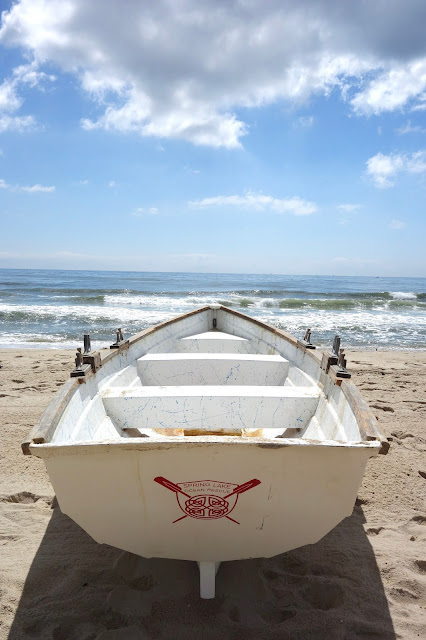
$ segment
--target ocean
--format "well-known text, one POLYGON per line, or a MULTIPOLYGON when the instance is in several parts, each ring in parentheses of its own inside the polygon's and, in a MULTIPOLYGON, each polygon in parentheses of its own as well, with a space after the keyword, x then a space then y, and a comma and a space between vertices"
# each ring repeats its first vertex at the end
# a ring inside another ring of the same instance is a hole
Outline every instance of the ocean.
POLYGON ((342 337, 342 346, 363 349, 426 349, 426 278, 403 278, 228 274, 44 270, 0 269, 0 347, 75 348, 82 345, 83 333, 89 333, 94 348, 106 346, 115 340, 115 331, 120 326, 125 336, 210 303, 222 303, 302 338, 307 327, 312 328, 312 341, 319 346, 330 345, 336 333, 342 337))

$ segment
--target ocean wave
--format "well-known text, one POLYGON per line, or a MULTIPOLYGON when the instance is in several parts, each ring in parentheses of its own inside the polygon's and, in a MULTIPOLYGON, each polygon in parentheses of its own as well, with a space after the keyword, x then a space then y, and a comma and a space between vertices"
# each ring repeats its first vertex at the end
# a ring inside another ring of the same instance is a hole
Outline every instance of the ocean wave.
POLYGON ((390 292, 390 296, 394 299, 399 300, 413 300, 417 299, 417 294, 413 292, 390 292))

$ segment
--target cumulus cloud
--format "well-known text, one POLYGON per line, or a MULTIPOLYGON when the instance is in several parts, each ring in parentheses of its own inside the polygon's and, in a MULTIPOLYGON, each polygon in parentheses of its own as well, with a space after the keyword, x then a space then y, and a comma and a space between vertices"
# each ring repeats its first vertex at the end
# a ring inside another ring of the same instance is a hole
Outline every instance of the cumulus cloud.
POLYGON ((50 193, 55 191, 55 186, 45 186, 38 184, 34 184, 36 185, 28 186, 24 186, 18 187, 19 190, 30 193, 35 193, 39 192, 50 193))
POLYGON ((36 124, 35 120, 33 116, 17 116, 1 115, 0 113, 0 133, 7 131, 13 131, 22 132, 26 130, 34 128, 36 124))
POLYGON ((423 94, 426 89, 426 57, 421 59, 400 67, 392 69, 380 75, 369 83, 365 90, 357 94, 352 100, 352 104, 356 112, 363 114, 378 114, 385 111, 392 111, 403 107, 412 100, 416 98, 423 99, 423 94))
MULTIPOLYGON (((424 108, 426 86, 426 42, 423 25, 426 21, 426 3, 420 0, 351 3, 338 0, 272 0, 266 4, 245 0, 186 0, 126 3, 126 7, 114 0, 17 0, 2 16, 0 40, 4 45, 22 48, 33 60, 33 74, 42 72, 44 63, 77 76, 83 89, 97 105, 97 115, 81 114, 83 128, 137 133, 141 135, 185 139, 195 144, 231 148, 238 148, 248 128, 237 110, 282 101, 298 104, 315 94, 329 94, 335 87, 356 113, 363 115, 404 108, 424 108)), ((36 76, 22 74, 21 82, 37 81, 36 76)))
POLYGON ((21 108, 23 101, 19 95, 19 91, 22 86, 27 86, 33 88, 37 86, 40 88, 44 80, 55 80, 54 76, 50 75, 38 70, 37 64, 34 60, 32 63, 16 67, 13 71, 10 78, 4 80, 0 87, 0 133, 6 131, 15 131, 22 132, 35 126, 35 120, 33 116, 29 115, 23 116, 15 114, 21 108))
POLYGON ((394 186, 394 180, 397 175, 402 172, 414 174, 418 174, 426 172, 426 151, 420 151, 410 154, 391 154, 387 155, 379 153, 367 160, 367 173, 371 178, 376 186, 380 188, 388 188, 394 186))
POLYGON ((269 211, 281 214, 288 213, 296 215, 309 215, 317 212, 317 206, 313 203, 296 197, 288 198, 276 198, 268 195, 251 193, 240 195, 225 196, 221 195, 196 201, 189 201, 188 205, 193 208, 205 209, 210 207, 223 208, 236 207, 242 209, 248 209, 262 211, 269 211))
POLYGON ((45 186, 37 184, 31 186, 11 185, 7 183, 4 179, 0 179, 0 189, 6 189, 10 191, 18 191, 30 193, 50 193, 55 191, 55 186, 45 186))
POLYGON ((155 207, 144 208, 140 207, 133 212, 132 211, 132 215, 137 217, 140 216, 147 215, 145 214, 152 215, 156 215, 159 213, 159 209, 155 207))

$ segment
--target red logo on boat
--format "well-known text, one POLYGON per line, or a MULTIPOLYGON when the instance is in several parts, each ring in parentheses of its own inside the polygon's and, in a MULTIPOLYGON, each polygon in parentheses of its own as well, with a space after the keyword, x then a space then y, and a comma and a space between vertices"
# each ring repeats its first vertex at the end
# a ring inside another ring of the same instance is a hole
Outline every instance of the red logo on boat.
POLYGON ((235 507, 237 503, 239 495, 255 487, 261 483, 259 479, 253 479, 241 485, 220 481, 206 480, 185 482, 176 484, 160 476, 153 480, 176 494, 177 499, 179 506, 185 515, 177 519, 173 523, 180 521, 187 517, 204 520, 210 520, 225 517, 238 525, 240 523, 229 516, 235 507))

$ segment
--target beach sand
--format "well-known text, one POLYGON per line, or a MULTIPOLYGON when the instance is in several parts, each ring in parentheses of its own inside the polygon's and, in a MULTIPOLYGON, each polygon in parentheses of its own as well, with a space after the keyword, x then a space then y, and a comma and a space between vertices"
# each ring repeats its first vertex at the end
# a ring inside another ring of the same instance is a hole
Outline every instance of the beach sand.
POLYGON ((19 640, 45 638, 56 640, 200 639, 205 640, 313 639, 348 640, 355 638, 381 639, 425 637, 426 614, 426 352, 348 352, 348 367, 391 443, 390 454, 370 460, 352 515, 341 523, 320 542, 270 559, 222 563, 217 576, 217 599, 203 602, 198 595, 198 571, 195 563, 166 560, 144 560, 105 545, 99 545, 58 509, 42 460, 21 454, 20 444, 73 366, 73 351, 0 350, 0 574, 0 639, 19 640))

